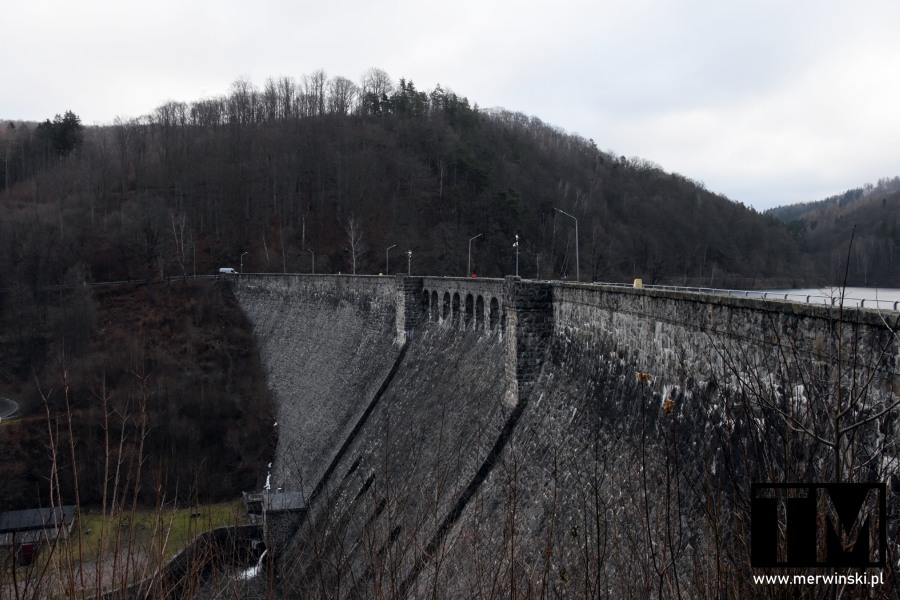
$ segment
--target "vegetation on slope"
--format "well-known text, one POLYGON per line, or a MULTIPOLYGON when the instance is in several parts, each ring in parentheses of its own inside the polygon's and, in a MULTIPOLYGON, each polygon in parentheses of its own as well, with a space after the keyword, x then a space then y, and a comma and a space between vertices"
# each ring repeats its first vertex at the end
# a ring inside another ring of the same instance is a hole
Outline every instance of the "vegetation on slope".
POLYGON ((781 221, 789 224, 827 210, 834 206, 843 207, 865 197, 872 196, 884 196, 900 190, 900 177, 881 178, 876 184, 867 184, 861 187, 850 189, 842 193, 820 200, 776 207, 766 211, 766 214, 772 216, 781 221))
POLYGON ((68 264, 82 263, 86 278, 100 280, 191 273, 226 265, 256 271, 310 271, 341 272, 377 273, 386 270, 386 249, 396 243, 392 272, 401 269, 403 253, 411 249, 414 273, 465 276, 469 238, 483 234, 472 246, 473 271, 496 277, 515 272, 514 235, 520 235, 520 273, 529 277, 576 277, 575 221, 553 209, 560 209, 578 218, 578 259, 582 280, 628 280, 639 275, 649 282, 758 284, 781 276, 798 280, 814 275, 800 263, 796 245, 782 225, 645 160, 602 152, 592 140, 570 135, 535 118, 502 110, 482 110, 440 85, 426 93, 404 79, 395 85, 383 71, 371 70, 360 85, 318 72, 298 82, 287 77, 268 81, 262 90, 240 79, 225 96, 188 103, 170 101, 147 116, 84 131, 83 140, 72 152, 60 153, 45 128, 7 127, 0 140, 7 159, 4 204, 18 215, 29 215, 75 245, 68 264))
POLYGON ((900 177, 880 179, 876 185, 869 184, 820 201, 772 209, 766 213, 785 222, 799 243, 803 253, 811 257, 832 282, 841 282, 846 268, 851 285, 898 287, 899 283, 896 275, 900 249, 900 177), (852 233, 854 238, 848 261, 848 243, 852 233))
POLYGON ((33 361, 12 364, 1 373, 7 384, 20 382, 19 396, 25 403, 25 418, 2 424, 0 443, 5 460, 0 465, 0 509, 29 507, 58 500, 87 506, 110 505, 135 498, 145 505, 171 501, 196 503, 235 497, 241 490, 257 487, 273 450, 272 409, 249 326, 227 289, 210 281, 180 281, 155 289, 149 302, 147 288, 132 285, 55 289, 46 309, 52 326, 12 345, 32 354, 33 361), (33 366, 33 383, 22 385, 19 369, 33 366), (41 367, 40 349, 48 358, 41 367))

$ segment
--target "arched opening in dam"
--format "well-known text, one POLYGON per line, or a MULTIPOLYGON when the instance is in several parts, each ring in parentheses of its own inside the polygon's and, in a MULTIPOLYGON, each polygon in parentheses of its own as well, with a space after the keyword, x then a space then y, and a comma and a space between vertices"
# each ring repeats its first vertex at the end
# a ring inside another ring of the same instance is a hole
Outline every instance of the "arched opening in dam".
POLYGON ((475 315, 476 321, 475 326, 476 330, 480 331, 484 330, 485 317, 484 310, 484 300, 482 296, 478 295, 475 305, 475 315))
POLYGON ((499 304, 496 298, 491 298, 490 305, 489 326, 491 331, 495 331, 500 322, 500 317, 499 304))

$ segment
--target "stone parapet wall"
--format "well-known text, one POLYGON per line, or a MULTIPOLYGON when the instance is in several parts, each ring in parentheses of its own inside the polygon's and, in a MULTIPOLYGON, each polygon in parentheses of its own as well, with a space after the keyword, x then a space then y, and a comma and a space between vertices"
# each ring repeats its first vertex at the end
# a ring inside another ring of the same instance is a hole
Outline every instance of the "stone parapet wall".
MULTIPOLYGON (((900 348, 888 325, 897 323, 897 313, 885 313, 874 310, 794 303, 781 301, 683 292, 572 284, 554 284, 554 328, 556 336, 572 336, 584 332, 603 331, 616 345, 618 355, 651 374, 664 377, 676 384, 691 379, 715 377, 739 362, 768 370, 776 368, 779 361, 808 360, 821 363, 835 362, 839 337, 843 351, 875 358, 886 348, 889 355, 895 358, 884 364, 894 366, 900 348)), ((884 377, 894 378, 891 373, 885 372, 884 377)))

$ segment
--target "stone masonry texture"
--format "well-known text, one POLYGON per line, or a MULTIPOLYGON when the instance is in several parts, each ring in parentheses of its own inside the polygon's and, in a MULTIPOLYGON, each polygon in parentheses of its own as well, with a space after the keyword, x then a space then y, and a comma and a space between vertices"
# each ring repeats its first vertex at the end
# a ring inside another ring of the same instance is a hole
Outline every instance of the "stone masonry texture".
POLYGON ((273 474, 278 486, 304 490, 321 481, 321 490, 278 558, 282 596, 368 598, 390 589, 404 597, 468 598, 499 583, 511 596, 539 589, 554 597, 667 597, 676 592, 664 586, 665 577, 648 576, 656 560, 696 597, 717 579, 704 552, 723 533, 709 525, 712 508, 727 509, 723 522, 739 531, 746 516, 734 502, 733 476, 764 477, 766 473, 738 472, 742 454, 768 443, 761 431, 782 432, 778 420, 742 401, 750 393, 783 394, 794 374, 832 373, 840 353, 851 353, 871 363, 872 402, 880 402, 900 388, 897 371, 896 315, 771 301, 584 284, 421 277, 258 276, 235 282, 237 296, 252 322, 279 412, 279 438, 273 474), (489 327, 494 305, 496 326, 489 327))

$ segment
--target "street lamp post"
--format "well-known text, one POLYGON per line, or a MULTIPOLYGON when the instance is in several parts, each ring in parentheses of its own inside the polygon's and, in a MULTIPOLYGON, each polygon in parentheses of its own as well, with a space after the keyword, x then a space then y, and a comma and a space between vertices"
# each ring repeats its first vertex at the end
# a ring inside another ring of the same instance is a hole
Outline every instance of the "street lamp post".
POLYGON ((268 470, 264 490, 265 496, 263 502, 263 536, 267 543, 269 539, 267 535, 267 515, 270 499, 271 477, 271 469, 272 463, 268 463, 268 470))
POLYGON ((515 242, 513 246, 516 251, 516 268, 515 273, 517 278, 519 275, 519 237, 517 233, 515 236, 515 242))
POLYGON ((576 280, 580 282, 579 248, 578 229, 578 222, 577 218, 570 214, 557 208, 553 209, 575 220, 576 238, 576 280))
POLYGON ((409 249, 407 253, 408 257, 408 276, 411 276, 411 259, 412 253, 409 249))
POLYGON ((387 246, 386 253, 386 260, 385 275, 390 275, 389 268, 389 252, 392 248, 397 246, 397 244, 395 244, 388 247, 387 246))
POLYGON ((483 235, 481 233, 469 239, 468 244, 468 255, 467 272, 466 276, 468 277, 472 275, 471 264, 471 249, 472 241, 477 238, 483 235))
POLYGON ((240 274, 243 274, 243 257, 249 252, 243 252, 240 256, 240 274))
POLYGON ((311 254, 311 274, 314 275, 315 273, 315 258, 314 253, 311 249, 307 249, 305 250, 311 254))

